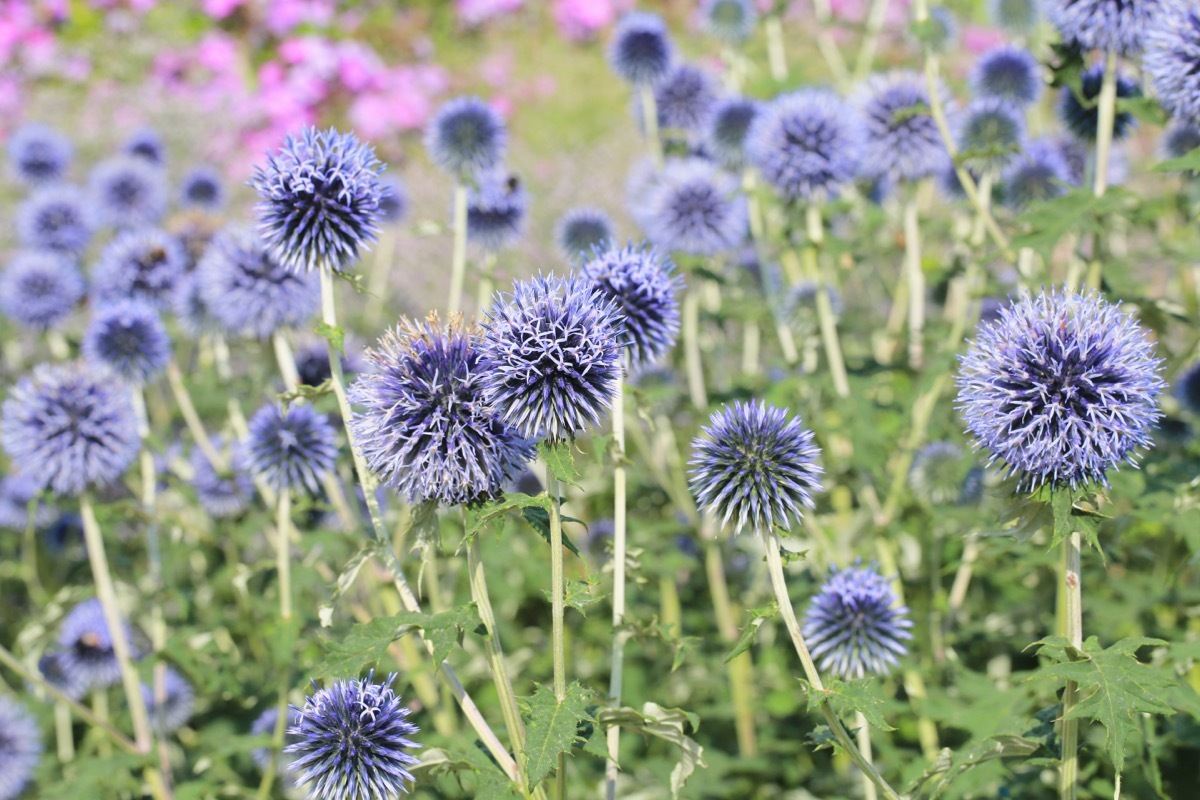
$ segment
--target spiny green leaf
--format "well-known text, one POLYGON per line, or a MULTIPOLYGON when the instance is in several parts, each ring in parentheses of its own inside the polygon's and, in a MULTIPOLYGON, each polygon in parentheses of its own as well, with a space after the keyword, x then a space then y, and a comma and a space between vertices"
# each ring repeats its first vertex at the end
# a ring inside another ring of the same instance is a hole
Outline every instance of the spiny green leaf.
POLYGON ((603 599, 594 592, 597 585, 595 581, 583 579, 569 580, 566 583, 564 600, 566 605, 577 610, 586 617, 586 609, 603 599))
POLYGON ((742 630, 738 640, 731 651, 723 658, 723 663, 728 663, 752 647, 758 631, 762 624, 773 617, 778 613, 777 607, 773 605, 767 609, 750 609, 751 619, 742 630))
POLYGON ((285 404, 290 404, 298 400, 311 402, 333 391, 331 379, 327 378, 315 387, 303 384, 293 390, 281 393, 277 395, 278 400, 285 404))
POLYGON ((570 751, 577 737, 577 727, 580 720, 584 718, 587 704, 592 693, 576 682, 567 687, 566 695, 561 702, 557 701, 552 690, 542 685, 536 685, 535 692, 529 700, 530 711, 527 724, 527 738, 525 750, 527 772, 531 786, 536 786, 555 768, 559 754, 570 751))
MULTIPOLYGON (((526 521, 548 544, 551 540, 550 519, 548 510, 540 507, 527 507, 522 509, 522 516, 526 521)), ((577 557, 582 558, 580 551, 564 531, 563 536, 563 545, 577 557)), ((562 516, 562 522, 579 522, 573 518, 562 516)))
POLYGON ((1155 172, 1188 171, 1200 171, 1200 148, 1196 148, 1182 156, 1164 161, 1157 164, 1151 169, 1155 172))
POLYGON ((685 725, 695 730, 699 727, 699 716, 685 710, 663 708, 652 702, 647 702, 640 711, 627 707, 603 710, 597 716, 597 723, 606 728, 615 725, 646 735, 661 739, 678 747, 680 751, 680 759, 671 773, 671 796, 676 798, 688 779, 697 767, 707 766, 703 760, 703 747, 685 733, 685 725))
POLYGON ((880 691, 879 682, 874 680, 843 681, 835 678, 825 685, 824 691, 808 690, 808 707, 811 712, 817 710, 822 702, 828 702, 839 716, 844 718, 851 712, 861 713, 869 725, 881 731, 890 731, 895 729, 885 721, 882 710, 885 701, 880 691))
POLYGON ((468 604, 458 608, 431 615, 418 612, 403 612, 395 615, 391 618, 405 628, 401 633, 414 628, 419 628, 423 631, 425 639, 433 644, 433 659, 438 663, 445 659, 459 642, 463 633, 468 630, 473 630, 481 624, 474 604, 468 604))
POLYGON ((543 509, 548 513, 552 500, 544 493, 534 496, 521 493, 506 493, 502 497, 480 505, 473 510, 474 519, 469 528, 468 535, 475 535, 487 524, 495 518, 512 509, 537 508, 543 509))
POLYGON ((367 667, 380 661, 390 644, 396 639, 399 623, 390 617, 381 617, 362 623, 356 624, 342 640, 330 642, 324 660, 312 671, 318 676, 333 678, 358 677, 367 667))
POLYGON ((324 322, 316 324, 315 332, 320 336, 330 342, 337 353, 342 353, 344 349, 345 330, 338 326, 332 326, 324 322))
POLYGON ((579 475, 575 467, 571 441, 552 444, 543 441, 538 443, 538 451, 544 462, 551 476, 561 481, 574 486, 578 486, 577 482, 579 475))
POLYGON ((360 295, 368 293, 365 277, 361 274, 352 272, 339 270, 334 272, 334 275, 350 285, 356 293, 360 295))
POLYGON ((908 793, 914 795, 935 781, 923 794, 937 797, 942 789, 964 773, 981 764, 997 759, 1008 758, 1026 758, 1039 750, 1040 743, 1020 736, 1004 734, 990 737, 973 743, 956 753, 947 748, 942 749, 933 765, 910 785, 908 793))

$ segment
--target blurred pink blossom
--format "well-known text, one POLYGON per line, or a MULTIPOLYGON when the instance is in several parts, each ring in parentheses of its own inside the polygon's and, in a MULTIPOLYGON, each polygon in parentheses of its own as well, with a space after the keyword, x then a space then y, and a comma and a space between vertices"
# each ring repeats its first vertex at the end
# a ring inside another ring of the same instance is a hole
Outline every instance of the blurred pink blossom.
POLYGON ((223 73, 235 68, 238 60, 238 44, 231 36, 219 31, 214 31, 205 35, 196 46, 194 53, 196 64, 215 73, 223 73))
POLYGON ((475 27, 483 24, 494 18, 518 11, 523 5, 523 0, 456 0, 456 10, 460 23, 467 27, 475 27))
POLYGON ((340 83, 348 91, 355 93, 379 86, 385 66, 377 53, 369 47, 358 42, 347 41, 340 43, 337 50, 338 66, 337 70, 340 83))
POLYGON ((204 13, 215 19, 223 19, 227 17, 244 4, 244 0, 203 0, 203 9, 204 13))
POLYGON ((309 24, 323 26, 329 23, 333 17, 335 10, 333 0, 267 0, 263 17, 269 30, 276 35, 285 35, 302 24, 309 24))
POLYGON ((998 29, 972 25, 968 25, 963 28, 962 42, 967 51, 976 54, 984 52, 1004 43, 1007 39, 1003 31, 998 29))
POLYGON ((492 86, 498 88, 508 83, 511 77, 514 59, 510 50, 489 56, 480 64, 479 71, 483 79, 492 86))
POLYGON ((555 0, 553 11, 555 21, 561 35, 572 41, 584 41, 595 37, 599 31, 612 24, 621 12, 631 7, 632 3, 627 0, 555 0))

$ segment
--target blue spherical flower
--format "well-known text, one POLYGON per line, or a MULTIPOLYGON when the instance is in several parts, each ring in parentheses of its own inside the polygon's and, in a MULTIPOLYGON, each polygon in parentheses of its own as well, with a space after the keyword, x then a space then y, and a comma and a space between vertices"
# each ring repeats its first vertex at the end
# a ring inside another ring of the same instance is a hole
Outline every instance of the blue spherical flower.
POLYGON ((157 701, 156 685, 142 684, 141 691, 151 724, 160 735, 168 734, 178 730, 190 719, 193 711, 195 696, 194 690, 184 677, 168 666, 164 672, 165 699, 161 706, 157 701))
POLYGON ((776 527, 789 528, 801 519, 804 509, 814 508, 813 495, 821 490, 820 476, 823 471, 816 461, 819 453, 811 431, 803 427, 799 418, 789 418, 787 410, 760 401, 738 402, 715 411, 702 431, 705 438, 694 439, 689 484, 699 506, 721 519, 723 526, 734 520, 738 532, 748 525, 757 531, 765 532, 776 527))
POLYGON ((255 167, 251 182, 261 198, 256 206, 260 233, 276 260, 293 269, 315 270, 324 267, 340 272, 357 258, 361 248, 375 241, 378 230, 379 204, 383 191, 379 176, 383 168, 371 147, 363 143, 353 134, 343 134, 332 128, 325 131, 308 128, 299 138, 288 136, 279 152, 267 155, 267 165, 255 167))
POLYGON ((469 190, 467 208, 467 240, 478 244, 486 250, 494 252, 511 246, 522 236, 528 203, 528 195, 517 177, 501 172, 481 174, 478 186, 469 190))
POLYGON ((321 479, 334 467, 337 455, 336 432, 326 418, 307 404, 290 406, 285 414, 273 403, 262 407, 249 421, 248 458, 251 471, 263 477, 267 484, 277 491, 287 491, 305 488, 312 494, 319 493, 321 479))
POLYGON ((651 225, 654 193, 660 185, 662 173, 649 156, 637 160, 627 174, 625 184, 626 207, 630 216, 644 229, 651 225))
POLYGON ((505 123, 498 113, 478 97, 465 96, 452 99, 441 106, 427 125, 424 142, 431 159, 437 166, 453 175, 458 181, 463 182, 498 166, 504 157, 507 146, 507 131, 505 123))
MULTIPOLYGON (((287 788, 286 795, 291 798, 295 793, 298 777, 292 766, 295 760, 295 755, 285 752, 279 753, 277 760, 277 773, 280 781, 287 788)), ((272 707, 262 712, 251 725, 250 735, 260 737, 272 738, 279 715, 278 708, 272 707)), ((285 733, 299 724, 300 712, 294 707, 290 707, 287 712, 283 744, 285 748, 298 741, 298 737, 285 733)), ((251 750, 250 755, 261 771, 267 768, 271 754, 271 749, 265 745, 251 750)))
POLYGON ((960 150, 960 162, 981 171, 999 171, 1020 152, 1025 136, 1025 125, 1023 116, 1019 108, 1004 100, 992 96, 972 100, 961 117, 956 139, 960 150))
POLYGON ((405 751, 421 747, 411 739, 420 729, 408 720, 411 710, 401 704, 401 699, 390 686, 396 677, 392 674, 382 683, 374 683, 373 671, 366 679, 339 680, 323 690, 314 687, 315 693, 307 699, 298 721, 287 732, 298 739, 284 750, 296 757, 291 770, 299 775, 298 785, 306 788, 310 800, 392 798, 407 792, 414 779, 410 771, 420 760, 405 751))
POLYGON ((381 180, 382 190, 378 208, 379 212, 380 223, 393 225, 399 223, 407 214, 409 202, 406 187, 397 177, 389 177, 381 180))
POLYGON ((16 214, 16 227, 19 241, 26 247, 37 249, 49 249, 71 254, 79 254, 87 248, 95 225, 91 208, 81 189, 65 184, 55 184, 38 189, 18 206, 16 214))
POLYGON ((1163 104, 1173 115, 1190 122, 1200 124, 1200 9, 1186 0, 1161 0, 1156 16, 1147 33, 1146 50, 1143 64, 1163 104))
POLYGON ((943 54, 951 52, 957 44, 961 33, 959 23, 953 12, 945 6, 936 6, 929 9, 927 23, 918 42, 936 53, 943 54))
POLYGON ((49 525, 57 515, 57 511, 38 498, 41 488, 36 480, 23 473, 13 472, 0 479, 0 528, 23 533, 31 521, 39 528, 49 525), (37 502, 31 515, 30 505, 36 498, 37 502))
POLYGON ((963 483, 970 467, 963 450, 958 444, 948 441, 935 441, 924 446, 915 455, 911 464, 908 477, 913 494, 922 501, 934 505, 941 505, 956 502, 961 495, 963 483))
POLYGON ((144 159, 126 155, 108 159, 97 164, 90 174, 88 187, 94 209, 101 223, 118 228, 135 228, 158 224, 167 209, 168 191, 164 172, 144 159))
POLYGON ((42 750, 42 735, 34 718, 16 700, 6 696, 0 696, 0 766, 0 800, 15 800, 31 780, 41 758, 42 750))
POLYGON ((84 696, 90 687, 78 672, 70 668, 70 657, 66 652, 52 651, 47 653, 38 661, 38 671, 41 677, 48 683, 71 698, 77 700, 84 696))
POLYGON ((724 166, 731 169, 740 169, 746 161, 746 139, 752 123, 761 110, 761 104, 757 101, 739 96, 731 96, 718 100, 709 119, 705 140, 705 144, 714 157, 724 166))
POLYGON ((130 156, 142 159, 151 164, 160 167, 165 163, 165 146, 160 135, 151 127, 142 127, 129 136, 121 147, 121 152, 130 156))
MULTIPOLYGON (((1082 73, 1079 97, 1072 86, 1064 86, 1061 91, 1058 106, 1059 116, 1070 133, 1084 142, 1096 142, 1099 120, 1098 100, 1103 78, 1103 65, 1099 64, 1082 73)), ((1118 141, 1126 137, 1136 125, 1136 120, 1130 112, 1117 110, 1113 124, 1113 140, 1118 141)), ((1118 71, 1115 96, 1119 99, 1141 96, 1141 89, 1129 78, 1118 71)))
MULTIPOLYGON (((297 370, 301 385, 317 387, 332 377, 327 345, 325 339, 313 338, 299 344, 295 356, 297 370)), ((344 376, 348 381, 363 372, 368 368, 360 356, 360 348, 352 345, 353 337, 348 337, 346 351, 341 358, 344 376)))
POLYGON ((580 273, 597 288, 605 298, 613 302, 625 319, 621 339, 632 370, 636 371, 662 358, 675 343, 679 331, 680 317, 677 295, 683 286, 683 279, 674 273, 674 264, 652 247, 629 245, 621 249, 613 249, 597 254, 583 265, 580 273))
POLYGON ((896 182, 915 181, 934 174, 945 167, 949 158, 938 129, 930 113, 930 99, 923 77, 916 73, 899 72, 871 77, 856 95, 855 101, 864 124, 864 146, 861 173, 866 176, 887 176, 896 182))
POLYGON ((302 326, 317 311, 320 301, 320 289, 314 274, 290 270, 254 230, 242 228, 227 228, 215 236, 196 268, 199 296, 221 328, 230 335, 269 339, 279 328, 302 326))
POLYGON ((1163 133, 1159 148, 1164 159, 1172 159, 1181 157, 1200 147, 1200 124, 1179 120, 1172 120, 1163 133))
POLYGON ((484 398, 498 416, 527 438, 543 437, 552 442, 569 440, 590 423, 599 424, 601 413, 614 402, 621 357, 622 319, 618 307, 589 282, 578 275, 564 279, 551 275, 515 282, 512 295, 496 297, 479 348, 484 398))
POLYGON ((1078 44, 1082 49, 1116 53, 1127 57, 1138 56, 1143 50, 1145 34, 1152 24, 1163 12, 1163 3, 1158 0, 1043 0, 1046 16, 1059 31, 1066 42, 1078 44))
POLYGON ((180 202, 183 207, 211 211, 219 210, 225 204, 225 191, 219 172, 212 167, 203 165, 194 168, 185 175, 180 189, 180 202))
POLYGON ((90 488, 109 484, 121 476, 135 458, 140 448, 140 440, 128 388, 94 372, 77 362, 59 365, 43 364, 17 383, 3 404, 0 421, 0 439, 12 462, 21 465, 22 471, 36 479, 41 487, 48 487, 61 494, 76 495, 90 488))
POLYGON ((735 45, 743 43, 753 31, 757 18, 757 10, 752 0, 702 0, 699 11, 702 28, 711 35, 724 42, 735 45))
POLYGON ((106 302, 127 298, 143 300, 165 310, 171 303, 176 284, 186 268, 186 254, 177 238, 160 229, 145 229, 119 233, 102 251, 92 273, 93 292, 99 301, 106 302))
POLYGON ((619 77, 631 83, 641 85, 654 84, 666 76, 674 61, 674 47, 665 23, 658 14, 635 12, 624 15, 618 23, 609 52, 610 63, 619 77))
POLYGON ((157 311, 143 301, 128 300, 105 304, 96 309, 85 333, 81 348, 83 356, 91 363, 108 369, 131 383, 144 384, 164 371, 171 354, 171 343, 165 327, 157 311))
POLYGON ((659 175, 644 203, 641 214, 649 239, 665 249, 678 251, 691 255, 708 256, 735 248, 743 239, 747 225, 745 203, 736 180, 707 161, 691 158, 670 161, 659 175))
POLYGON ((1070 168, 1055 142, 1045 139, 1036 139, 1029 142, 1021 154, 1008 167, 1002 176, 1005 201, 1014 207, 1021 208, 1034 201, 1050 199, 1064 194, 1071 184, 1070 168))
MULTIPOLYGON (((239 515, 247 508, 253 495, 254 489, 250 474, 247 453, 244 446, 236 444, 229 449, 229 462, 227 468, 219 473, 199 446, 192 450, 189 460, 193 473, 191 484, 201 505, 213 519, 225 519, 239 515)), ((223 439, 214 436, 212 443, 215 450, 219 453, 223 452, 223 439)))
POLYGON ((207 334, 219 331, 220 327, 205 302, 201 293, 197 272, 184 273, 176 285, 172 296, 171 309, 185 335, 193 340, 198 339, 207 334))
POLYGON ((55 328, 68 317, 85 294, 84 280, 76 266, 64 256, 49 250, 19 251, 0 274, 0 311, 23 326, 39 330, 55 328))
POLYGON ((1051 293, 1025 297, 1002 310, 999 321, 982 325, 968 353, 961 358, 958 405, 977 446, 990 451, 989 463, 1002 462, 1008 473, 1018 475, 1021 489, 1107 483, 1106 472, 1124 462, 1136 464, 1136 449, 1150 445, 1150 433, 1160 416, 1156 399, 1164 384, 1157 374, 1161 362, 1153 356, 1153 345, 1134 320, 1096 295, 1051 293))
POLYGON ((73 154, 73 147, 69 139, 52 127, 38 123, 28 123, 16 129, 10 136, 7 147, 9 162, 16 177, 27 185, 47 184, 62 179, 70 165, 73 154))
POLYGON ((862 156, 861 123, 849 107, 831 91, 809 89, 783 95, 766 105, 751 126, 746 138, 747 160, 760 171, 764 181, 789 201, 818 202, 837 194, 857 173, 862 156))
MULTIPOLYGON (((58 640, 62 656, 61 666, 73 684, 94 688, 103 688, 117 683, 120 678, 120 669, 113 647, 113 639, 100 601, 94 597, 78 604, 66 615, 61 623, 58 640)), ((139 654, 132 640, 132 631, 127 622, 122 621, 122 630, 131 649, 131 656, 136 658, 139 654)))
POLYGON ((992 97, 1024 107, 1035 103, 1041 95, 1044 88, 1040 62, 1024 48, 1006 44, 994 48, 981 55, 971 71, 969 78, 972 93, 978 97, 992 97))
POLYGON ((654 94, 657 110, 657 121, 660 129, 677 129, 697 133, 702 132, 714 110, 718 94, 714 80, 706 71, 691 65, 683 64, 674 68, 661 80, 654 85, 654 94))
POLYGON ((1180 374, 1175 384, 1173 393, 1183 408, 1194 414, 1200 415, 1200 362, 1196 362, 1180 374))
POLYGON ((350 389, 350 398, 361 410, 351 419, 351 431, 369 467, 388 485, 405 495, 412 504, 433 500, 445 505, 467 504, 499 494, 507 482, 516 477, 534 455, 534 444, 496 416, 483 398, 484 371, 475 334, 454 322, 445 325, 432 316, 423 323, 404 321, 380 340, 377 349, 366 354, 372 368, 360 376, 350 389))
POLYGON ((998 25, 1015 34, 1024 35, 1033 31, 1037 26, 1040 20, 1040 11, 1039 0, 988 0, 987 4, 990 18, 998 25))
POLYGON ((912 637, 907 607, 900 605, 890 582, 871 567, 834 570, 811 603, 802 630, 812 656, 821 669, 843 679, 860 679, 869 674, 886 675, 908 651, 904 642, 912 637))
POLYGON ((558 221, 555 228, 555 241, 561 253, 569 262, 594 251, 603 251, 609 249, 614 243, 613 225, 609 216, 603 211, 587 207, 569 209, 558 221))

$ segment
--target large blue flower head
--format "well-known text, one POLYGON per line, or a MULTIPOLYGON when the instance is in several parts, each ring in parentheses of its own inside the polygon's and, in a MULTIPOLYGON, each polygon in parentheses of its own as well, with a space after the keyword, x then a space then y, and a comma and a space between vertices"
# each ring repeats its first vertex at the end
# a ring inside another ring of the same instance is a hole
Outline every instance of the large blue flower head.
POLYGON ((159 133, 154 129, 148 126, 139 128, 130 135, 122 145, 121 152, 134 157, 140 158, 153 165, 160 167, 165 163, 166 157, 165 146, 159 133))
POLYGON ((763 107, 758 101, 740 96, 729 96, 718 100, 709 119, 704 142, 709 152, 724 166, 730 169, 740 169, 746 161, 746 139, 752 123, 763 107))
POLYGON ((337 455, 336 432, 327 419, 307 404, 293 404, 284 412, 273 402, 261 408, 249 421, 249 437, 246 443, 250 468, 253 473, 259 475, 277 492, 305 489, 312 494, 319 494, 321 479, 334 468, 337 455))
POLYGON ((517 177, 501 170, 480 175, 478 185, 468 191, 467 218, 467 232, 468 240, 491 252, 499 251, 513 245, 522 235, 528 207, 528 194, 517 177))
POLYGON ((320 302, 320 289, 315 274, 290 270, 255 231, 245 228, 227 228, 215 236, 196 268, 200 297, 216 321, 228 335, 269 339, 279 328, 301 326, 316 312, 320 302))
POLYGON ((969 80, 972 94, 977 97, 992 97, 1023 107, 1036 103, 1044 89, 1041 64, 1027 49, 1005 43, 990 50, 980 56, 970 73, 969 80))
MULTIPOLYGON (((1072 86, 1064 86, 1061 91, 1057 108, 1060 119, 1073 136, 1085 142, 1095 142, 1099 125, 1098 99, 1103 79, 1103 64, 1097 64, 1082 73, 1080 90, 1082 101, 1072 86)), ((1136 119, 1130 112, 1118 110, 1115 115, 1113 125, 1113 140, 1118 141, 1126 137, 1136 125, 1136 119)), ((1117 72, 1116 97, 1120 99, 1141 96, 1141 88, 1123 73, 1117 72)))
POLYGON ((654 85, 654 91, 659 129, 675 129, 697 133, 702 133, 715 108, 718 94, 715 82, 710 74, 701 68, 688 64, 682 64, 672 69, 663 79, 654 85))
POLYGON ((0 273, 0 311, 23 326, 39 330, 55 328, 68 317, 85 294, 84 280, 78 269, 68 258, 53 251, 41 250, 18 251, 0 273))
POLYGON ((8 159, 13 172, 18 179, 28 185, 38 185, 52 183, 64 177, 73 157, 73 147, 69 139, 52 127, 39 123, 28 123, 14 130, 7 144, 8 159))
POLYGON ((161 705, 157 700, 156 685, 141 684, 141 691, 151 724, 161 734, 171 733, 181 728, 190 718, 194 709, 195 694, 193 688, 182 675, 168 666, 164 673, 165 698, 161 705))
POLYGON ((131 298, 141 299, 165 310, 170 306, 174 290, 186 267, 186 253, 176 237, 159 228, 122 232, 106 245, 93 269, 92 275, 94 296, 102 302, 131 298))
MULTIPOLYGON (((226 469, 219 473, 199 446, 192 450, 189 460, 193 474, 191 483, 200 504, 210 516, 216 519, 225 519, 239 515, 247 508, 254 492, 246 448, 239 443, 235 443, 228 451, 229 460, 226 469)), ((214 437, 211 444, 219 454, 224 451, 224 441, 219 437, 214 437)))
POLYGON ((542 437, 553 443, 571 439, 589 424, 599 424, 601 415, 614 401, 622 354, 622 318, 618 306, 582 277, 539 276, 515 283, 511 295, 496 297, 479 346, 484 398, 498 416, 527 438, 542 437))
POLYGON ((1190 122, 1200 125, 1200 8, 1187 0, 1161 0, 1156 16, 1147 33, 1146 50, 1143 62, 1162 103, 1173 115, 1190 122))
POLYGON ((1059 147, 1051 140, 1042 138, 1029 141, 1021 153, 1003 172, 1003 186, 1005 202, 1017 208, 1021 208, 1034 201, 1050 199, 1065 194, 1071 183, 1070 168, 1059 147))
POLYGON ((18 205, 16 215, 16 229, 20 243, 29 248, 54 250, 77 255, 84 251, 90 242, 95 223, 91 207, 81 189, 67 184, 54 184, 39 189, 18 205))
POLYGON ((371 367, 350 387, 350 398, 361 410, 351 419, 351 429, 369 467, 387 484, 406 496, 413 504, 433 499, 444 505, 466 504, 497 495, 516 476, 534 455, 533 441, 521 435, 492 412, 483 397, 484 374, 475 332, 465 329, 456 321, 443 324, 434 315, 422 323, 404 321, 380 340, 377 349, 366 354, 371 367))
POLYGON ((0 528, 23 533, 31 521, 39 528, 50 524, 57 515, 57 511, 38 498, 40 487, 37 480, 23 473, 13 472, 0 478, 0 528), (31 514, 30 504, 37 500, 31 514))
POLYGON ((747 223, 745 203, 736 180, 710 162, 696 158, 669 161, 652 186, 639 213, 649 238, 660 247, 690 255, 709 256, 738 247, 745 235, 747 223))
POLYGON ((1054 293, 1022 298, 1001 310, 998 321, 982 325, 970 350, 960 360, 958 405, 977 446, 990 452, 989 464, 1001 461, 1009 474, 1018 475, 1021 490, 1107 483, 1106 472, 1122 463, 1136 464, 1136 449, 1150 445, 1150 434, 1160 416, 1156 399, 1164 385, 1158 373, 1161 362, 1153 354, 1153 344, 1134 320, 1096 294, 1054 293))
POLYGON ((42 750, 42 735, 35 720, 24 707, 8 696, 0 696, 0 766, 0 800, 15 800, 31 780, 41 758, 42 750))
POLYGON ((701 0, 699 11, 701 25, 706 32, 725 43, 736 45, 743 43, 753 32, 757 19, 757 11, 753 0, 701 0))
POLYGON ((390 686, 396 676, 390 675, 383 683, 375 683, 373 671, 366 679, 338 680, 325 689, 318 689, 308 698, 297 722, 288 728, 287 733, 298 738, 283 751, 296 757, 290 770, 299 774, 298 786, 305 787, 309 800, 382 800, 406 793, 414 780, 410 770, 420 760, 406 751, 421 747, 411 739, 420 729, 407 719, 412 710, 401 704, 401 699, 390 686))
POLYGON ((425 130, 424 143, 431 159, 438 167, 448 172, 460 182, 471 180, 480 174, 497 167, 503 159, 507 148, 507 129, 504 121, 497 112, 480 98, 473 96, 461 96, 444 103, 432 117, 425 130))
POLYGON ((217 211, 225 204, 225 189, 220 175, 216 169, 210 166, 202 165, 192 169, 184 176, 180 191, 180 202, 183 207, 197 209, 204 211, 217 211))
MULTIPOLYGON (((113 639, 100 601, 95 597, 77 604, 63 619, 59 631, 58 642, 61 649, 62 667, 69 676, 71 681, 92 688, 102 688, 115 684, 120 678, 120 668, 113 646, 113 639)), ((139 654, 132 640, 132 631, 127 622, 122 621, 123 633, 131 649, 131 654, 135 659, 139 654)))
POLYGON ((960 118, 956 136, 962 164, 981 171, 999 171, 1016 157, 1023 145, 1025 136, 1025 124, 1022 110, 1010 102, 994 97, 983 97, 971 101, 960 118))
POLYGON ((610 63, 619 77, 633 84, 644 85, 654 84, 666 76, 674 61, 674 47, 665 23, 659 15, 645 12, 635 12, 624 15, 618 22, 609 52, 610 63))
POLYGON ((864 124, 864 145, 861 174, 868 176, 885 176, 896 182, 915 181, 934 174, 945 166, 950 159, 930 110, 930 99, 923 76, 912 72, 894 72, 869 78, 856 94, 855 102, 864 124))
POLYGON ((637 371, 661 359, 675 343, 679 331, 680 317, 677 295, 683 287, 682 277, 674 273, 674 263, 652 247, 628 245, 623 248, 598 252, 581 268, 581 274, 602 292, 603 296, 614 303, 625 319, 621 338, 631 369, 637 371))
POLYGON ((820 476, 823 470, 817 462, 819 448, 814 444, 812 431, 804 428, 799 418, 790 418, 788 410, 760 401, 736 402, 714 412, 700 437, 694 439, 689 484, 698 505, 721 520, 724 526, 734 521, 738 533, 748 525, 756 531, 765 532, 776 527, 788 529, 801 519, 804 509, 814 508, 813 495, 821 490, 820 476))
POLYGON ((81 348, 84 358, 93 365, 105 368, 133 384, 143 384, 158 376, 165 368, 171 354, 171 342, 159 313, 146 302, 134 299, 104 304, 96 308, 85 332, 81 348))
POLYGON ((22 471, 36 478, 40 485, 66 495, 77 495, 88 489, 108 485, 120 477, 132 462, 141 447, 128 387, 95 372, 78 362, 66 364, 38 366, 13 387, 0 412, 0 439, 12 462, 21 465, 22 471))
POLYGON ((573 261, 596 250, 605 251, 614 244, 613 224, 610 217, 603 210, 587 207, 570 208, 558 221, 555 227, 555 241, 561 254, 569 261, 573 261))
POLYGON ((1195 362, 1182 372, 1176 380, 1173 391, 1175 397, 1184 408, 1193 414, 1200 415, 1200 362, 1195 362))
POLYGON ((88 187, 94 209, 101 223, 112 227, 128 229, 158 224, 166 212, 168 201, 168 190, 164 172, 144 159, 126 155, 111 158, 97 164, 90 173, 88 187))
POLYGON ((751 126, 746 139, 747 158, 768 184, 788 201, 819 202, 837 194, 857 173, 862 156, 861 123, 848 105, 834 93, 824 90, 809 89, 782 95, 766 105, 751 126))
POLYGON ((343 271, 358 257, 360 249, 375 241, 378 232, 379 206, 383 190, 379 175, 383 168, 372 147, 360 141, 353 133, 307 128, 300 137, 288 136, 279 151, 267 155, 267 164, 256 167, 250 182, 261 198, 256 206, 259 231, 275 258, 292 269, 310 271, 322 268, 343 271))
POLYGON ((1146 32, 1163 11, 1163 0, 1043 0, 1046 17, 1060 32, 1065 42, 1078 44, 1082 49, 1117 53, 1128 58, 1142 53, 1146 32))
POLYGON ((999 26, 1014 34, 1021 35, 1029 34, 1037 27, 1041 17, 1040 0, 988 0, 987 7, 991 20, 999 26))
POLYGON ((872 567, 855 567, 833 572, 813 600, 806 615, 802 631, 814 659, 822 669, 842 679, 860 679, 870 674, 887 675, 908 650, 904 642, 912 637, 907 607, 900 605, 890 582, 872 567))

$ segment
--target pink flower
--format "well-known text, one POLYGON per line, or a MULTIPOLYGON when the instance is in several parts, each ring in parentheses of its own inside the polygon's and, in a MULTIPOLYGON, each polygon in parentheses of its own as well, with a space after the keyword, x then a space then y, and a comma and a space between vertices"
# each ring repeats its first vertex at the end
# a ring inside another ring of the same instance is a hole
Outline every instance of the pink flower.
POLYGON ((238 46, 236 41, 228 35, 218 31, 214 31, 207 34, 196 46, 194 56, 197 64, 215 73, 224 73, 235 69, 238 61, 238 46))
POLYGON ((227 17, 244 4, 244 0, 204 0, 202 8, 205 14, 215 19, 223 19, 227 17))
POLYGON ((358 135, 370 140, 380 140, 395 130, 393 123, 393 111, 390 100, 385 95, 373 93, 365 93, 357 96, 351 104, 348 113, 351 124, 358 135))
POLYGON ((383 79, 384 64, 374 50, 357 42, 349 41, 340 44, 337 51, 338 63, 338 76, 340 84, 351 92, 356 93, 379 86, 383 79))
POLYGON ((304 23, 322 26, 330 22, 334 13, 334 6, 332 0, 268 0, 264 17, 269 30, 276 35, 284 35, 304 23))
POLYGON ((512 52, 503 52, 488 57, 480 65, 480 74, 487 83, 494 87, 498 88, 508 83, 511 77, 513 62, 512 52))
POLYGON ((523 4, 523 0, 456 0, 456 10, 460 23, 467 27, 475 27, 497 17, 519 10, 523 4))
POLYGON ((601 30, 614 22, 619 12, 629 4, 615 0, 555 0, 553 11, 556 24, 561 34, 570 41, 584 41, 592 38, 601 30))
POLYGON ((1002 30, 974 25, 965 25, 963 31, 963 43, 966 50, 971 53, 978 54, 991 49, 1006 41, 1005 35, 1002 30))

